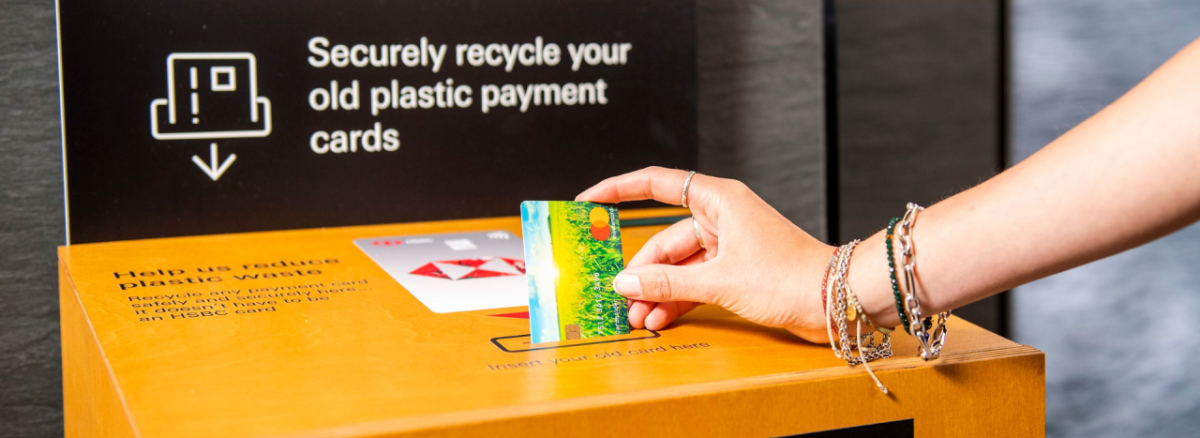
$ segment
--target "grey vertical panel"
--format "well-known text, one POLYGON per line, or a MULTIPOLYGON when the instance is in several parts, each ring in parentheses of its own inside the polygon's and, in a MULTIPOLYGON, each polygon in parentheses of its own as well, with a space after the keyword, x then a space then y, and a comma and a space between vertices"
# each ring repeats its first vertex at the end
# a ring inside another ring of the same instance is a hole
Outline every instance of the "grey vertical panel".
POLYGON ((54 5, 53 1, 5 0, 0 6, 0 177, 0 395, 0 436, 62 436, 61 385, 56 256, 55 247, 62 243, 64 233, 58 107, 54 5))
POLYGON ((819 238, 825 235, 823 64, 823 14, 821 0, 699 0, 697 5, 700 165, 701 172, 742 180, 789 219, 819 238))
MULTIPOLYGON (((987 179, 1000 167, 1002 128, 1000 92, 1003 65, 1000 40, 1002 19, 999 0, 919 0, 899 2, 883 0, 842 0, 837 3, 839 142, 841 239, 864 238, 882 229, 890 217, 902 215, 907 201, 929 205, 987 179)), ((1003 329, 1001 297, 992 297, 957 310, 957 314, 992 331, 1003 329)))
MULTIPOLYGON (((1160 437, 1195 436, 1200 427, 1200 376, 1194 371, 1200 352, 1200 337, 1195 336, 1196 315, 1200 313, 1200 226, 1194 225, 1149 245, 1017 288, 1013 298, 1013 327, 1016 340, 1046 351, 1047 431, 1051 437, 1160 437)), ((1188 0, 1074 0, 1054 2, 1015 0, 1013 22, 1014 158, 1023 159, 1118 98, 1189 42, 1200 36, 1200 2, 1188 0)))

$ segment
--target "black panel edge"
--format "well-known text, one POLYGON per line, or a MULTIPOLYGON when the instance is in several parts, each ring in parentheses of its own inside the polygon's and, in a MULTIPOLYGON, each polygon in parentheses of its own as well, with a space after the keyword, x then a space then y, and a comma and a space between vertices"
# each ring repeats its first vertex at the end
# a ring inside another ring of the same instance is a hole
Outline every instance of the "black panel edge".
POLYGON ((825 158, 826 237, 825 242, 833 244, 839 243, 840 223, 840 187, 838 151, 838 102, 836 40, 835 0, 823 0, 823 43, 825 123, 825 140, 824 144, 825 158))
POLYGON ((58 89, 58 103, 60 119, 60 134, 63 188, 64 222, 64 244, 70 247, 71 239, 69 195, 67 175, 67 151, 65 125, 65 114, 63 80, 62 34, 61 15, 59 1, 55 0, 54 4, 55 8, 56 56, 57 85, 58 89))
MULTIPOLYGON (((997 151, 996 174, 1004 171, 1011 163, 1011 116, 1011 74, 1010 69, 1012 65, 1011 40, 1011 2, 1007 0, 997 0, 997 42, 998 46, 997 61, 998 74, 997 85, 997 151)), ((1010 336, 1012 290, 1002 292, 998 295, 997 328, 998 334, 1006 338, 1010 336)))

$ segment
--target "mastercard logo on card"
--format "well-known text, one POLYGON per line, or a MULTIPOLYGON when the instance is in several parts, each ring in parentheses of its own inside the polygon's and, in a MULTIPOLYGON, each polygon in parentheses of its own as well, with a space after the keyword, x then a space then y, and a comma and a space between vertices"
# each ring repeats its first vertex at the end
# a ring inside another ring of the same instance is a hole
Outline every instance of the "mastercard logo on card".
POLYGON ((589 217, 591 225, 590 234, 596 239, 602 241, 608 240, 612 234, 612 230, 610 224, 610 216, 607 210, 603 207, 595 207, 590 212, 589 217))

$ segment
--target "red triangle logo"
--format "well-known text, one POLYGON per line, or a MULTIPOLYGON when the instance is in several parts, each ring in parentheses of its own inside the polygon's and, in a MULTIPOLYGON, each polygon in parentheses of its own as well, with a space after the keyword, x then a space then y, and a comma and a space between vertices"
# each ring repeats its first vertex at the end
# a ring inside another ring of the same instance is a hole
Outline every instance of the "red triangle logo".
POLYGON ((528 319, 530 318, 528 310, 524 312, 520 312, 497 314, 488 315, 488 316, 499 317, 513 318, 522 319, 528 319))

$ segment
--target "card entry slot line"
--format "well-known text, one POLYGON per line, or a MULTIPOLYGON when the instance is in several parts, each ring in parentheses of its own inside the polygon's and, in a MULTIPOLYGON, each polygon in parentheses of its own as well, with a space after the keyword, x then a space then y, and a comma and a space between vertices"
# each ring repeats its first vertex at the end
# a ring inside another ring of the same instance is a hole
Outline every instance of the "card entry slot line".
MULTIPOLYGON (((544 350, 565 348, 612 343, 630 341, 652 339, 661 337, 661 333, 648 329, 644 329, 651 334, 646 336, 631 338, 613 339, 595 338, 598 340, 591 342, 573 343, 565 345, 554 345, 534 348, 520 349, 510 349, 501 342, 502 340, 522 338, 529 338, 529 334, 495 337, 490 341, 502 351, 508 353, 517 353, 544 350)), ((540 345, 526 342, 521 345, 540 345)))

